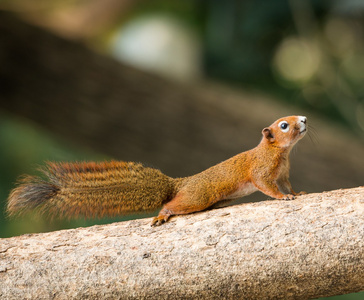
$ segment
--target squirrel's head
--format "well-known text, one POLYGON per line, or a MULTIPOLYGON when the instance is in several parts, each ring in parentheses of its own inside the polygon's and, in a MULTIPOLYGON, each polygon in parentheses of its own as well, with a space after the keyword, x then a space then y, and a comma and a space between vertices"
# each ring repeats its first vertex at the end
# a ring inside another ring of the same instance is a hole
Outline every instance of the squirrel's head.
POLYGON ((289 148, 293 146, 296 142, 304 136, 307 130, 307 118, 304 116, 290 116, 281 118, 276 121, 271 125, 267 127, 262 130, 263 138, 269 143, 281 148, 289 148))

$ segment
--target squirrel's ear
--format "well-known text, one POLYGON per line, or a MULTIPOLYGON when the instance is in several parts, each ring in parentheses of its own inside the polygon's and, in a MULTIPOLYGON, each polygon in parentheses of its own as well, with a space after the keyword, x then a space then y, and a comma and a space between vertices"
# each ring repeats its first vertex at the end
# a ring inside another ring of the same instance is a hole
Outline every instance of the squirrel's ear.
POLYGON ((269 127, 267 127, 263 129, 262 132, 263 136, 269 141, 272 142, 274 141, 274 137, 272 131, 269 127))

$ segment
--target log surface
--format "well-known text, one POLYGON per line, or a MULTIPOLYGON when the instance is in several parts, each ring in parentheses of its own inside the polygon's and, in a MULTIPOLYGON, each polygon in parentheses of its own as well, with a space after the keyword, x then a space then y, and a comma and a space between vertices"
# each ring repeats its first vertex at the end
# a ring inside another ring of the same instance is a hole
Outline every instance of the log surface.
POLYGON ((228 299, 307 299, 356 292, 364 290, 364 187, 305 195, 291 201, 274 200, 237 205, 184 216, 173 217, 169 222, 159 227, 150 227, 150 218, 85 228, 19 236, 0 240, 0 299, 7 299, 228 299))

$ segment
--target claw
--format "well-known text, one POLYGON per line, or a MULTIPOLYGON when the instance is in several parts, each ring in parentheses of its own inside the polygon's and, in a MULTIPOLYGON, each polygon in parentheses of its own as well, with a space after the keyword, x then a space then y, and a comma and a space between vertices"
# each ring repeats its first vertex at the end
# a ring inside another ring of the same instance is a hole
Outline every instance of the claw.
POLYGON ((164 215, 160 216, 160 215, 158 216, 153 218, 152 223, 151 221, 151 226, 154 227, 159 226, 166 222, 168 220, 169 216, 162 216, 164 215))
POLYGON ((291 194, 286 194, 284 198, 282 199, 285 200, 294 200, 295 198, 295 196, 291 194))

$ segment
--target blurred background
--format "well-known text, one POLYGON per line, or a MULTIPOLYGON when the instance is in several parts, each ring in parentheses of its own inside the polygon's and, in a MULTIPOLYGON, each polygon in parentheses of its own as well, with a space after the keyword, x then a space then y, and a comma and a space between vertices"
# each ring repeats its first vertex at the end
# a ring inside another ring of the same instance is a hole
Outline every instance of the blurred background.
MULTIPOLYGON (((260 142, 262 129, 280 117, 293 114, 307 115, 310 125, 310 136, 301 141, 292 157, 291 179, 294 189, 313 192, 364 185, 364 2, 355 0, 337 1, 278 0, 274 1, 131 0, 0 0, 0 237, 98 224, 140 217, 140 215, 98 220, 57 220, 29 215, 14 219, 7 218, 5 211, 6 199, 20 174, 39 174, 36 168, 48 160, 65 161, 107 160, 111 159, 139 161, 159 169, 171 176, 186 176, 203 170, 237 153, 252 148, 260 142)), ((267 197, 258 193, 242 201, 263 201, 267 197)), ((354 294, 345 299, 362 299, 363 294, 354 294)))
MULTIPOLYGON (((136 160, 160 168, 171 176, 183 176, 200 171, 238 152, 250 148, 259 142, 261 129, 285 114, 308 114, 309 120, 314 120, 310 146, 318 152, 329 143, 322 140, 332 136, 331 152, 338 152, 342 156, 357 156, 356 169, 363 167, 364 107, 364 31, 363 21, 364 4, 360 1, 324 1, 278 0, 273 2, 259 1, 182 1, 56 0, 52 1, 0 0, 1 18, 0 56, 1 60, 0 113, 1 168, 0 199, 3 208, 9 191, 20 174, 36 172, 36 166, 47 160, 94 160, 113 159, 136 160), (328 133, 323 130, 326 125, 328 133)), ((24 219, 8 220, 1 211, 1 236, 8 236, 25 232, 52 230, 67 223, 42 224, 38 222, 24 223, 24 219)), ((355 186, 363 182, 360 171, 340 169, 340 163, 334 171, 353 175, 346 181, 327 185, 331 188, 355 186)), ((326 185, 307 185, 302 178, 300 183, 309 191, 322 191, 326 185)), ((345 157, 342 167, 347 167, 347 161, 356 159, 345 157)), ((332 160, 320 168, 332 168, 332 160)), ((326 181, 337 180, 336 175, 326 181)), ((308 154, 299 152, 300 157, 308 154)))

